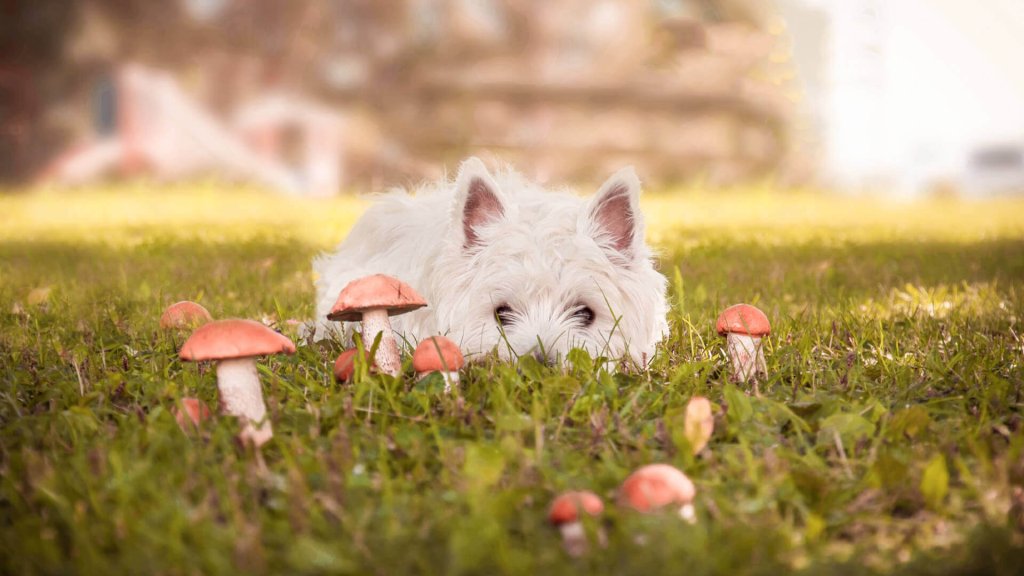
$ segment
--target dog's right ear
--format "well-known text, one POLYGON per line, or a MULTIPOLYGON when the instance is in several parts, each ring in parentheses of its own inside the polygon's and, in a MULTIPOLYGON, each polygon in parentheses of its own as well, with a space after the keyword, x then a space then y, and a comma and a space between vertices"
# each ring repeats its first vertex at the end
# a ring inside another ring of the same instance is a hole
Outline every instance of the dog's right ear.
POLYGON ((505 205, 499 188, 482 161, 475 157, 471 157, 463 162, 456 178, 455 211, 453 215, 453 223, 457 222, 463 238, 462 247, 468 249, 479 246, 481 242, 478 230, 482 227, 495 222, 505 215, 505 205))
POLYGON ((643 257, 644 251, 643 245, 644 227, 642 215, 639 209, 640 181, 632 167, 627 167, 618 171, 608 179, 590 201, 584 213, 585 217, 581 226, 616 260, 627 264, 643 257))

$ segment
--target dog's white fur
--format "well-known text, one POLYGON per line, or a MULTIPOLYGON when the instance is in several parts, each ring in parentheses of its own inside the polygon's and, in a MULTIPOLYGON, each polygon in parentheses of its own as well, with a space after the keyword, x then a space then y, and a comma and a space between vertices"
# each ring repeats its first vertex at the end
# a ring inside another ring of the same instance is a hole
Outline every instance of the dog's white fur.
MULTIPOLYGON (((343 326, 325 319, 342 288, 353 279, 376 273, 388 274, 407 282, 429 302, 428 307, 392 319, 394 331, 412 345, 430 335, 443 334, 455 341, 471 361, 495 349, 504 360, 527 354, 563 360, 571 348, 583 348, 592 354, 616 358, 629 357, 635 364, 646 365, 667 330, 666 278, 653 267, 650 250, 644 241, 644 226, 638 203, 640 182, 632 168, 624 168, 609 178, 594 196, 586 200, 567 193, 546 192, 507 168, 492 176, 480 160, 472 157, 463 163, 455 180, 421 188, 413 197, 400 191, 385 195, 365 213, 336 251, 314 260, 317 294, 317 339, 343 326), (495 311, 501 306, 504 320, 499 322, 495 311), (590 324, 583 307, 589 307, 593 318, 590 324)), ((342 336, 350 336, 351 324, 342 336)))

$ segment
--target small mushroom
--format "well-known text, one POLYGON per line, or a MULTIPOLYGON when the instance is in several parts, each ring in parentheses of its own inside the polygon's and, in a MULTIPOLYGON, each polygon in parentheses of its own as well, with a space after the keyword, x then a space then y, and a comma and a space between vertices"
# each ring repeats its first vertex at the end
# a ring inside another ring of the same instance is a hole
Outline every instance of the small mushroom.
POLYGON ((396 377, 400 373, 401 363, 398 348, 390 325, 389 316, 404 314, 427 305, 425 300, 411 287, 400 280, 381 274, 377 274, 355 280, 346 285, 339 294, 338 298, 327 318, 334 321, 361 321, 364 345, 368 350, 380 332, 382 336, 375 357, 376 364, 384 372, 396 377))
MULTIPOLYGON (((339 355, 334 364, 333 372, 336 379, 340 382, 347 382, 352 378, 355 368, 354 364, 358 349, 353 348, 344 351, 339 355)), ((370 371, 376 371, 376 364, 371 364, 370 371)))
POLYGON ((558 527, 562 535, 564 548, 569 555, 575 557, 583 555, 587 549, 587 542, 586 535, 581 522, 581 511, 593 517, 600 515, 604 509, 604 505, 599 496, 589 491, 569 491, 561 494, 553 501, 549 511, 548 518, 549 522, 558 527))
POLYGON ((758 378, 764 378, 767 374, 766 362, 761 344, 761 338, 770 333, 771 329, 767 316, 759 309, 749 304, 738 304, 725 309, 717 319, 716 328, 719 335, 727 337, 727 353, 732 364, 731 379, 737 382, 753 381, 756 393, 758 378))
POLYGON ((211 418, 211 414, 207 405, 197 398, 185 397, 180 400, 180 406, 176 406, 171 410, 179 427, 184 432, 189 433, 199 428, 203 423, 211 418))
POLYGON ((417 380, 421 379, 434 372, 440 372, 444 378, 445 384, 445 392, 450 392, 451 386, 459 384, 459 371, 464 364, 464 358, 458 346, 448 338, 441 336, 432 336, 420 342, 414 352, 412 360, 417 380))
POLYGON ((258 447, 268 441, 273 436, 270 422, 266 417, 266 411, 255 361, 257 356, 280 353, 291 354, 296 351, 294 344, 286 337, 257 322, 249 320, 232 319, 207 323, 196 330, 183 345, 179 353, 181 359, 187 361, 216 361, 217 378, 222 412, 239 417, 244 424, 239 438, 258 447))
POLYGON ((707 444, 713 433, 714 427, 714 419, 711 404, 707 398, 700 396, 693 396, 686 406, 684 429, 686 437, 692 449, 694 455, 698 454, 707 444))
POLYGON ((670 505, 679 506, 679 515, 688 522, 695 522, 695 511, 692 503, 696 492, 693 482, 682 472, 669 464, 651 464, 639 468, 624 481, 619 492, 620 505, 628 506, 642 513, 649 513, 670 505))
POLYGON ((212 321, 212 317, 206 308, 194 302, 188 301, 180 301, 167 307, 160 318, 160 328, 167 330, 171 329, 175 330, 192 329, 212 321))

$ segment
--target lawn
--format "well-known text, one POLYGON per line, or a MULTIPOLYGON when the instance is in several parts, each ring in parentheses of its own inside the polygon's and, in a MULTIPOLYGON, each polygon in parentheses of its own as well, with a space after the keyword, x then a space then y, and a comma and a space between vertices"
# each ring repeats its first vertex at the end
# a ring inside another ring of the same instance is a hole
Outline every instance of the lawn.
POLYGON ((221 417, 190 436, 179 430, 170 409, 185 395, 217 405, 213 370, 176 359, 183 337, 158 330, 163 307, 182 298, 200 301, 216 316, 263 320, 295 337, 286 321, 313 315, 310 258, 341 239, 367 204, 358 199, 293 200, 201 183, 193 187, 128 185, 98 190, 21 192, 0 196, 0 573, 169 574, 258 573, 477 573, 750 574, 809 573, 1017 574, 1024 563, 1024 338, 1024 200, 888 202, 756 189, 713 194, 693 190, 648 194, 643 205, 670 287, 672 333, 647 373, 610 373, 583 358, 565 371, 524 359, 517 366, 488 361, 467 369, 457 393, 444 395, 439 381, 369 375, 348 386, 333 383, 330 367, 341 345, 300 343, 298 354, 259 363, 276 437, 257 455, 235 444, 236 421, 221 417), (773 322, 761 398, 728 383, 723 343, 713 330, 718 311, 733 302, 754 302, 773 322), (670 513, 641 515, 614 506, 616 488, 631 470, 653 461, 675 464, 697 483, 696 525, 670 513), (569 488, 594 489, 608 504, 604 516, 585 525, 590 538, 605 530, 608 544, 577 560, 567 556, 545 514, 554 495, 569 488), (707 449, 693 457, 682 428, 685 405, 693 395, 707 395, 715 405, 716 429, 707 449))

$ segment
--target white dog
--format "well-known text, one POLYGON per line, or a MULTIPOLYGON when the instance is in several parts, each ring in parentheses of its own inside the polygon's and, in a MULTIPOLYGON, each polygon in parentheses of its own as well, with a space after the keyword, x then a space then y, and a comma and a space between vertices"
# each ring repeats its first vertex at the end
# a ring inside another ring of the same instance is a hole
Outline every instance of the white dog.
POLYGON ((564 361, 566 353, 575 347, 616 359, 626 357, 643 367, 667 331, 666 278, 653 268, 638 202, 640 183, 632 168, 624 168, 612 176, 593 197, 585 200, 566 193, 545 192, 508 169, 493 177, 480 160, 472 157, 463 163, 454 183, 444 182, 418 190, 414 197, 400 191, 386 195, 366 212, 336 251, 314 260, 317 292, 317 339, 343 326, 325 319, 342 288, 353 279, 376 273, 391 275, 408 283, 426 299, 430 306, 392 319, 394 331, 411 344, 440 333, 457 342, 470 360, 495 350, 504 360, 530 353, 547 362, 564 361))

